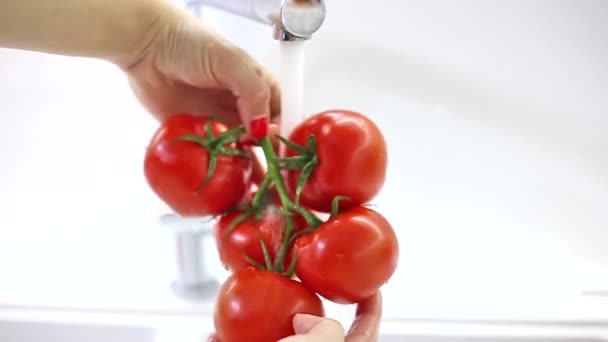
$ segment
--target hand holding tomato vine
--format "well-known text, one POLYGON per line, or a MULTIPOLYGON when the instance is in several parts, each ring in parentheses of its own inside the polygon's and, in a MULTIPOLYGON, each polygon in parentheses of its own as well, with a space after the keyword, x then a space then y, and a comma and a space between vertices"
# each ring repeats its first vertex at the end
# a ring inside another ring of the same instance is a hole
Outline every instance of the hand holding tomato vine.
MULTIPOLYGON (((349 330, 346 333, 340 323, 332 319, 316 316, 299 314, 294 316, 293 323, 295 335, 284 338, 277 342, 373 342, 377 340, 379 333, 382 305, 382 299, 379 291, 375 295, 357 305, 357 310, 355 319, 349 330)), ((215 334, 209 337, 208 342, 220 342, 215 334)))

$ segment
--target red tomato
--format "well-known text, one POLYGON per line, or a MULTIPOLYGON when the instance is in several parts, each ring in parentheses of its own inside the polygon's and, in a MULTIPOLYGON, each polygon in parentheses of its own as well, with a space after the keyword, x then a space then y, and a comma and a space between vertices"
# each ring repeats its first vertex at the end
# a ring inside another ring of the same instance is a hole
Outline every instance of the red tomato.
MULTIPOLYGON (((226 214, 222 216, 215 226, 214 235, 220 260, 228 270, 232 271, 253 266, 245 259, 245 254, 261 265, 265 265, 264 255, 260 241, 263 241, 267 248, 273 264, 281 246, 284 237, 286 221, 276 206, 270 206, 266 208, 258 222, 254 216, 249 216, 243 221, 239 223, 227 234, 232 222, 240 216, 243 212, 239 211, 226 214)), ((305 220, 301 218, 295 221, 294 233, 302 230, 307 227, 305 220)), ((287 270, 292 260, 292 254, 288 252, 283 265, 283 270, 287 270)))
POLYGON ((295 334, 292 323, 293 315, 300 313, 324 316, 324 310, 320 298, 301 283, 287 278, 277 273, 250 269, 241 269, 230 276, 220 289, 216 302, 214 313, 214 321, 217 337, 221 342, 242 342, 246 341, 265 342, 275 342, 281 339, 295 334))
POLYGON ((304 236, 296 241, 294 250, 298 251, 299 259, 296 270, 297 277, 308 287, 327 299, 340 304, 348 304, 357 303, 371 296, 384 284, 390 279, 396 269, 399 256, 399 248, 396 235, 389 222, 380 214, 365 207, 356 207, 343 212, 325 222, 313 233, 304 236))
MULTIPOLYGON (((288 140, 305 147, 310 135, 316 138, 318 163, 308 180, 301 195, 300 203, 305 206, 317 211, 327 213, 331 211, 332 200, 337 196, 348 196, 350 201, 340 201, 340 209, 352 208, 366 203, 374 198, 380 191, 385 181, 387 162, 387 148, 384 138, 379 129, 372 121, 362 114, 353 111, 343 110, 333 110, 320 113, 310 117, 295 128, 288 140)), ((287 174, 287 186, 291 193, 295 192, 301 170, 290 170, 287 174)), ((291 148, 286 148, 286 156, 294 156, 299 154, 291 148)))
POLYGON ((264 257, 260 243, 262 240, 267 246, 275 244, 263 235, 258 226, 255 217, 251 216, 235 226, 235 227, 227 236, 227 232, 231 224, 243 212, 237 211, 222 216, 215 226, 214 235, 220 260, 226 269, 232 271, 253 266, 245 259, 245 254, 262 265, 264 265, 264 257))
MULTIPOLYGON (((248 189, 251 170, 251 163, 249 159, 237 156, 219 155, 214 173, 207 183, 201 188, 207 175, 210 159, 210 153, 206 148, 194 142, 175 140, 183 135, 195 135, 204 139, 206 135, 206 126, 208 119, 204 117, 181 114, 170 117, 162 124, 153 136, 146 152, 144 163, 144 172, 147 180, 152 189, 172 210, 183 216, 198 216, 217 215, 238 204, 248 189)), ((214 137, 227 130, 226 126, 216 121, 211 121, 211 126, 214 137)), ((239 144, 231 143, 224 146, 229 149, 239 149, 239 144)))

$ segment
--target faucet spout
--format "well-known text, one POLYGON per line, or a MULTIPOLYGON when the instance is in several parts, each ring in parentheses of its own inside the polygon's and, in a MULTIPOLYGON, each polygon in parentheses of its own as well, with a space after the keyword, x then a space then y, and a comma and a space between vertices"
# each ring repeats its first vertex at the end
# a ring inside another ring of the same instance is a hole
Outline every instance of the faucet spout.
POLYGON ((274 29, 273 35, 274 39, 284 41, 293 41, 310 39, 315 32, 320 28, 325 19, 326 11, 324 0, 200 0, 203 4, 266 24, 272 25, 274 29))

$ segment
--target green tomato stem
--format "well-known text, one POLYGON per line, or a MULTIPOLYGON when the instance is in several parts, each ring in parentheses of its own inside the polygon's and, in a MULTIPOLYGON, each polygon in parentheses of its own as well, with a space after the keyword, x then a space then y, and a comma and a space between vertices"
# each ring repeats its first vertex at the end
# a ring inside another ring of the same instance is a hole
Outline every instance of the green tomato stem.
POLYGON ((271 177, 267 174, 266 174, 255 195, 253 199, 252 200, 252 207, 257 209, 259 207, 263 197, 271 182, 271 177))
POLYGON ((287 253, 294 227, 293 219, 291 215, 285 215, 287 221, 283 239, 281 246, 276 256, 274 268, 276 272, 282 273, 283 271, 284 261, 287 253))
MULTIPOLYGON (((279 197, 284 208, 288 211, 294 210, 301 214, 312 228, 318 227, 322 222, 321 220, 304 208, 294 203, 291 199, 288 194, 278 165, 279 161, 273 147, 269 137, 267 137, 261 140, 261 146, 267 162, 267 173, 266 177, 275 184, 279 197)), ((293 219, 292 212, 285 213, 286 221, 286 226, 282 242, 275 261, 274 268, 276 272, 283 272, 284 261, 290 244, 292 241, 292 236, 295 224, 293 219)))
POLYGON ((321 220, 301 206, 295 204, 289 197, 278 166, 277 163, 277 157, 271 144, 270 138, 267 137, 261 140, 261 144, 267 163, 267 175, 275 185, 282 204, 286 209, 295 210, 303 216, 307 222, 307 224, 314 228, 318 227, 322 222, 321 220))

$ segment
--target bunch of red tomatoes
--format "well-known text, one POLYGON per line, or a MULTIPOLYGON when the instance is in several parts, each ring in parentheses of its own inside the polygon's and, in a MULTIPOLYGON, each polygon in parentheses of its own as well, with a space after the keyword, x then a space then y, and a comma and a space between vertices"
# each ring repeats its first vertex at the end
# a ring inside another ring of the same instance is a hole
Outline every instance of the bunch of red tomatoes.
POLYGON ((380 191, 385 181, 387 164, 387 146, 381 131, 369 118, 357 112, 345 110, 330 110, 311 116, 299 124, 288 137, 266 137, 252 143, 244 143, 245 131, 243 127, 230 128, 214 118, 180 114, 164 121, 151 140, 145 156, 145 175, 153 191, 178 214, 184 216, 214 216, 218 218, 214 233, 220 259, 231 275, 222 286, 217 297, 214 320, 217 337, 222 342, 244 341, 273 342, 294 334, 292 319, 296 312, 323 316, 325 312, 320 297, 339 304, 354 304, 372 296, 396 271, 399 253, 398 241, 391 225, 380 213, 370 208, 369 203, 380 191), (254 155, 250 150, 255 146, 261 147, 266 161, 265 175, 255 182, 252 174, 254 155))

